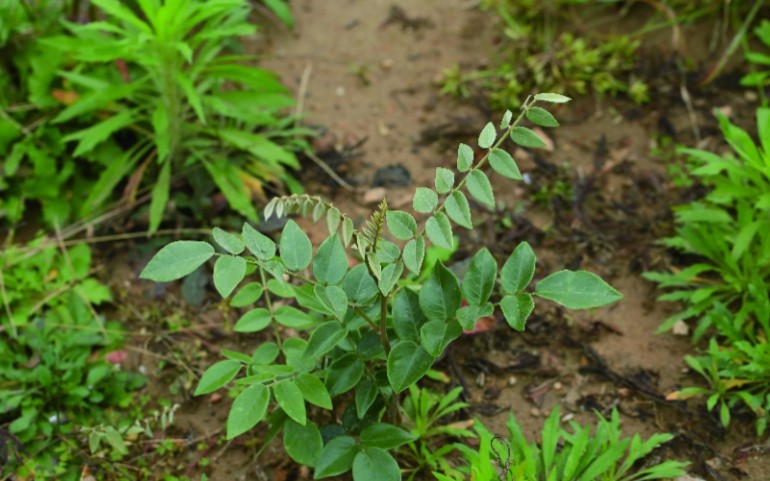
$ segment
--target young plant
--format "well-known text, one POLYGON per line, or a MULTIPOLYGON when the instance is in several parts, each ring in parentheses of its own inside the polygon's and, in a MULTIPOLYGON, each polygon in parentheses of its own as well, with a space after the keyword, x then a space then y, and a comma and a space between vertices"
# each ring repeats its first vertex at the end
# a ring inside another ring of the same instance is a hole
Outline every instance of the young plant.
POLYGON ((749 133, 734 125, 722 113, 717 113, 722 131, 733 152, 720 156, 710 152, 694 149, 679 149, 690 158, 689 173, 710 191, 701 199, 674 209, 678 226, 675 236, 662 240, 663 244, 682 253, 698 256, 700 261, 668 273, 646 273, 644 277, 671 291, 659 297, 660 300, 684 302, 685 309, 666 320, 659 330, 669 330, 678 320, 698 319, 693 338, 698 340, 714 323, 713 311, 719 303, 736 313, 730 327, 738 332, 751 333, 757 326, 767 331, 770 327, 754 316, 756 306, 765 301, 770 282, 770 108, 762 107, 757 110, 757 123, 760 145, 756 145, 749 133))
POLYGON ((622 438, 618 412, 614 409, 610 420, 599 415, 599 422, 593 435, 590 427, 583 427, 574 422, 570 423, 572 433, 560 427, 559 410, 557 406, 546 421, 539 444, 529 443, 523 435, 520 426, 511 413, 507 423, 509 434, 508 440, 492 434, 478 421, 474 427, 480 439, 480 446, 477 451, 461 444, 456 445, 467 465, 461 468, 463 475, 456 477, 433 473, 439 481, 452 481, 462 479, 501 479, 509 481, 545 481, 549 480, 570 481, 636 481, 674 478, 685 474, 682 469, 689 463, 669 461, 639 469, 636 465, 655 449, 673 438, 671 434, 656 434, 644 442, 637 433, 633 438, 622 438))
POLYGON ((766 47, 765 52, 753 51, 746 52, 745 57, 748 62, 752 65, 753 71, 745 76, 741 80, 741 84, 745 86, 756 87, 765 102, 767 101, 764 93, 767 86, 770 85, 770 54, 767 49, 770 49, 770 21, 766 20, 762 20, 759 26, 754 29, 754 33, 759 41, 766 47))
POLYGON ((709 190, 702 199, 676 208, 677 234, 662 241, 666 245, 683 253, 698 256, 696 261, 667 273, 646 273, 645 277, 671 292, 659 296, 660 300, 683 302, 685 308, 666 320, 659 330, 669 330, 676 322, 692 319, 697 321, 693 336, 696 341, 708 333, 714 333, 705 356, 687 357, 687 363, 692 369, 706 379, 709 388, 687 388, 671 394, 671 398, 684 399, 695 396, 708 396, 707 407, 712 410, 718 407, 722 425, 727 426, 730 420, 730 409, 745 404, 757 417, 756 431, 761 435, 766 429, 770 407, 768 381, 770 374, 767 340, 770 335, 770 201, 770 108, 762 107, 757 110, 757 124, 760 143, 756 144, 748 133, 732 124, 718 113, 722 131, 733 152, 722 156, 695 149, 681 149, 690 156, 690 174, 709 190))
MULTIPOLYGON (((249 57, 232 54, 232 48, 239 36, 252 34, 256 28, 247 21, 250 9, 248 0, 205 1, 201 0, 139 0, 137 12, 118 0, 93 0, 106 19, 85 24, 64 22, 70 33, 41 40, 45 45, 58 50, 70 61, 59 73, 68 96, 76 99, 52 120, 55 125, 77 118, 91 118, 94 124, 64 137, 62 141, 75 144, 74 157, 84 159, 102 167, 102 173, 81 208, 81 215, 98 207, 111 196, 117 184, 127 179, 127 197, 133 199, 142 185, 152 186, 149 214, 151 232, 159 226, 169 199, 173 174, 183 174, 198 191, 187 203, 200 208, 200 199, 211 198, 205 190, 211 179, 235 210, 253 221, 258 216, 251 202, 251 193, 260 193, 263 181, 285 181, 293 191, 302 190, 285 169, 299 167, 291 148, 299 146, 292 138, 297 131, 290 128, 290 120, 279 118, 279 111, 294 103, 273 73, 243 64, 249 57)), ((274 0, 267 3, 280 12, 284 2, 274 0)))
POLYGON ((470 406, 466 403, 457 400, 462 393, 462 387, 458 387, 445 394, 439 394, 413 385, 408 388, 409 393, 402 402, 402 417, 404 421, 404 427, 408 428, 415 440, 400 449, 399 458, 411 459, 416 465, 411 470, 410 480, 426 469, 433 471, 457 473, 447 458, 454 449, 452 445, 446 443, 446 438, 472 438, 476 435, 468 429, 473 424, 472 420, 446 424, 447 417, 470 406))
POLYGON ((470 229, 474 228, 466 192, 485 206, 495 207, 494 192, 485 170, 487 166, 504 177, 517 180, 522 177, 512 157, 500 147, 507 138, 525 148, 544 147, 542 139, 521 123, 526 119, 543 126, 559 125, 537 102, 565 103, 570 99, 559 94, 539 94, 526 100, 516 120, 508 110, 501 123, 502 135, 490 121, 479 134, 478 145, 483 154, 477 163, 473 147, 461 143, 456 159, 461 178, 445 166, 436 169, 435 188, 419 187, 414 194, 413 210, 428 217, 422 226, 406 211, 390 210, 384 201, 363 225, 356 228, 351 219, 320 198, 303 195, 275 198, 265 207, 265 218, 296 213, 325 220, 330 235, 314 250, 310 239, 296 222, 288 220, 277 244, 245 223, 240 235, 214 229, 213 236, 223 253, 204 241, 176 241, 162 248, 144 269, 140 277, 164 283, 182 278, 216 256, 213 277, 217 291, 237 306, 252 306, 261 296, 265 303, 246 312, 233 328, 238 332, 257 332, 271 327, 275 341, 260 344, 253 353, 222 351, 226 358, 205 370, 195 394, 211 393, 233 381, 239 390, 226 423, 228 439, 250 430, 268 416, 271 436, 282 430, 285 449, 292 459, 315 468, 316 479, 351 472, 356 481, 370 479, 397 480, 402 476, 391 451, 416 439, 414 435, 398 426, 398 395, 421 380, 451 342, 499 307, 510 326, 521 332, 534 306, 534 295, 573 309, 589 309, 617 301, 623 296, 596 275, 585 271, 560 271, 547 276, 530 289, 535 270, 536 257, 529 244, 521 243, 498 270, 498 262, 486 248, 476 252, 461 285, 456 276, 439 261, 423 284, 407 288, 399 282, 407 270, 420 277, 427 243, 452 249, 452 223, 470 229), (333 414, 315 417, 322 426, 310 418, 306 402, 335 413, 344 412, 341 425, 333 414), (359 263, 351 268, 348 247, 353 245, 359 263), (238 288, 248 275, 254 279, 238 288))

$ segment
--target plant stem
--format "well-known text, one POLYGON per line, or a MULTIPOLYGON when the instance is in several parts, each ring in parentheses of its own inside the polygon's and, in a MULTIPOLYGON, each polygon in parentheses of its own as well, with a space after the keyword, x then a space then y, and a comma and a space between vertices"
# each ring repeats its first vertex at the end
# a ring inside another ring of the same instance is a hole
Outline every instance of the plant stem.
MULTIPOLYGON (((274 313, 273 310, 272 302, 270 298, 266 277, 264 273, 264 269, 260 266, 259 268, 260 280, 263 286, 267 308, 270 313, 272 318, 274 313)), ((273 332, 279 351, 281 348, 281 336, 278 327, 277 323, 271 320, 271 324, 273 328, 273 332)))
POLYGON ((381 298, 380 321, 379 333, 383 343, 386 355, 390 354, 390 345, 389 340, 387 334, 387 309, 389 297, 382 295, 381 298))

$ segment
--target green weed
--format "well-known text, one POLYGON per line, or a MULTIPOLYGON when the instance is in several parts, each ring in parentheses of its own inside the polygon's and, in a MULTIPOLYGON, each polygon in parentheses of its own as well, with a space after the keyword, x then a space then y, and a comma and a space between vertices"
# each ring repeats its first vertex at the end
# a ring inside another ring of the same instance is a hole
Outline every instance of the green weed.
POLYGON ((434 474, 439 481, 450 481, 463 479, 523 481, 544 481, 548 480, 571 481, 589 480, 606 481, 624 481, 664 479, 674 478, 685 473, 681 470, 689 463, 669 461, 642 468, 636 465, 657 448, 672 439, 671 434, 656 434, 644 442, 638 434, 630 438, 622 438, 618 412, 614 410, 610 419, 599 416, 599 422, 593 434, 590 427, 583 427, 574 422, 570 422, 571 432, 561 427, 558 406, 551 413, 541 433, 542 438, 539 444, 529 443, 523 435, 520 426, 511 413, 507 422, 508 439, 491 434, 483 424, 477 421, 474 428, 479 438, 480 444, 477 450, 461 444, 454 445, 461 454, 465 465, 459 468, 462 474, 458 476, 449 476, 435 472, 434 474))

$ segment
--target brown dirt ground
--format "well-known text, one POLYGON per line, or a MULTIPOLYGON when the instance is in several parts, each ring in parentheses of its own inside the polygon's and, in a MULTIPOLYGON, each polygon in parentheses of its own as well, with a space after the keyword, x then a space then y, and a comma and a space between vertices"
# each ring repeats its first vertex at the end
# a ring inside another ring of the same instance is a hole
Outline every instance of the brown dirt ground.
MULTIPOLYGON (((750 422, 736 422, 724 437, 714 418, 703 413, 694 402, 687 406, 667 403, 660 397, 696 380, 686 373, 683 356, 695 352, 687 337, 653 333, 672 307, 653 302, 655 291, 638 273, 665 266, 665 253, 652 243, 672 229, 668 208, 677 196, 665 174, 668 159, 656 156, 654 147, 664 121, 679 132, 678 142, 694 142, 690 118, 675 85, 659 89, 659 97, 643 109, 620 101, 585 99, 554 110, 563 126, 550 136, 556 148, 538 156, 519 150, 514 155, 532 179, 532 186, 496 183, 501 208, 492 213, 474 205, 476 217, 488 219, 486 227, 472 236, 460 233, 464 245, 488 245, 501 260, 522 239, 532 242, 539 254, 538 276, 563 268, 580 266, 600 273, 626 296, 615 306, 586 313, 568 313, 547 305, 539 306, 524 335, 515 335, 501 323, 492 331, 464 338, 439 367, 457 384, 453 363, 467 385, 474 412, 494 432, 503 433, 508 411, 514 413, 528 435, 535 440, 547 413, 558 403, 579 422, 593 422, 593 409, 606 413, 618 406, 627 434, 665 432, 680 434, 665 455, 694 462, 693 472, 710 479, 770 480, 770 457, 761 454, 741 455, 760 442, 752 436, 750 422), (537 187, 559 178, 584 194, 580 204, 553 197, 537 204, 532 199, 537 187), (501 227, 507 217, 512 227, 501 227)), ((411 18, 428 20, 414 26, 386 23, 393 0, 292 1, 298 27, 292 32, 272 26, 247 47, 264 55, 260 65, 279 73, 285 83, 302 96, 303 125, 324 127, 325 134, 316 145, 331 167, 356 187, 352 193, 331 181, 309 160, 301 176, 309 191, 331 199, 355 219, 364 219, 383 193, 392 207, 407 208, 415 187, 432 185, 435 166, 453 164, 458 141, 471 142, 489 116, 480 101, 461 102, 440 95, 435 83, 443 68, 456 63, 467 66, 485 64, 494 52, 490 19, 465 0, 428 0, 401 3, 411 18), (373 191, 370 187, 378 168, 399 164, 407 169, 412 179, 407 187, 373 191)), ((152 396, 168 396, 168 386, 179 386, 181 407, 176 424, 181 442, 204 440, 202 451, 182 450, 173 468, 195 476, 205 471, 211 480, 310 479, 308 472, 294 469, 273 445, 258 460, 252 455, 261 433, 244 436, 228 446, 214 443, 226 417, 229 400, 189 398, 193 374, 159 369, 153 372, 152 396), (212 461, 206 468, 194 466, 203 455, 212 461)), ((147 350, 135 358, 136 365, 156 366, 162 343, 189 344, 171 365, 211 363, 223 342, 254 346, 259 337, 231 340, 215 327, 234 315, 212 306, 183 310, 192 321, 184 336, 167 332, 147 337, 147 350)), ((721 91, 718 102, 710 91, 695 94, 695 116, 703 132, 715 131, 708 109, 729 104, 739 118, 752 116, 740 91, 721 91)), ((146 285, 124 286, 127 298, 146 295, 146 285)), ((716 140, 704 134, 701 146, 717 146, 716 140)), ((160 306, 161 313, 179 306, 160 306)), ((134 257, 134 266, 147 259, 134 257)))

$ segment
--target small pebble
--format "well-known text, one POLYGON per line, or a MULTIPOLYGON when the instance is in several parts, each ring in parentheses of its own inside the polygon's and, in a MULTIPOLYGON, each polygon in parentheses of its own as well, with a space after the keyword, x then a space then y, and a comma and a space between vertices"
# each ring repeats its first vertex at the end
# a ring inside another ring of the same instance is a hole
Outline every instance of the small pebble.
POLYGON ((530 414, 535 417, 539 417, 541 414, 541 412, 539 408, 534 407, 530 410, 530 414))
POLYGON ((561 421, 565 423, 572 420, 574 418, 574 414, 572 413, 571 413, 564 415, 561 419, 561 421))
POLYGON ((514 376, 510 376, 508 380, 508 384, 509 386, 513 386, 516 385, 517 381, 517 378, 514 376))
POLYGON ((479 387, 483 387, 485 383, 485 373, 481 372, 480 372, 477 377, 476 379, 476 383, 479 387))
POLYGON ((392 68, 394 64, 393 60, 389 58, 382 60, 380 65, 383 70, 388 70, 392 68))
POLYGON ((335 92, 338 97, 342 97, 345 96, 346 92, 346 90, 344 86, 338 86, 335 92))
POLYGON ((557 391, 559 391, 563 389, 563 384, 557 381, 553 385, 553 389, 557 391))
POLYGON ((623 387, 625 388, 619 388, 618 391, 618 395, 621 397, 625 398, 629 397, 632 393, 631 389, 627 388, 623 387))

